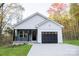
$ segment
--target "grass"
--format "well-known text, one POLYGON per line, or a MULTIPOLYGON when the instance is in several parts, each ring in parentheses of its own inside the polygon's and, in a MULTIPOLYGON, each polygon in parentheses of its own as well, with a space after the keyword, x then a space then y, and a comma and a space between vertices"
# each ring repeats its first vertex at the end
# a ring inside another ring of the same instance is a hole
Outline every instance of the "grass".
POLYGON ((79 40, 75 40, 77 39, 73 40, 64 40, 64 43, 75 45, 79 46, 79 40))
POLYGON ((22 45, 10 47, 0 47, 0 56, 26 56, 31 48, 33 46, 31 45, 27 45, 29 44, 25 45, 22 45))

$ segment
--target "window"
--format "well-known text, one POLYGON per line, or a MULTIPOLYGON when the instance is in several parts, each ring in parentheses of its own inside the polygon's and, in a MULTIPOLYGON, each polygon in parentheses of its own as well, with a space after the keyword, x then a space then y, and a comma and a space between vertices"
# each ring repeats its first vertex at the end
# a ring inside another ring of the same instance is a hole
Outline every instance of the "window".
POLYGON ((19 38, 20 36, 22 39, 23 35, 23 31, 18 31, 19 38))
POLYGON ((28 33, 26 32, 24 32, 24 37, 27 37, 28 35, 28 33))
POLYGON ((18 36, 22 38, 27 38, 28 36, 28 32, 23 30, 19 30, 18 32, 18 36))

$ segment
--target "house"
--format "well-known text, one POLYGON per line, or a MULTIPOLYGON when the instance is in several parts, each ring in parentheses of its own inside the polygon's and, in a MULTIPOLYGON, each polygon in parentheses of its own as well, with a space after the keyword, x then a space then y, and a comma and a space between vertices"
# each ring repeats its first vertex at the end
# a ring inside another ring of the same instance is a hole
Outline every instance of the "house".
POLYGON ((35 13, 27 18, 20 22, 14 26, 14 41, 21 41, 19 42, 25 41, 30 42, 28 41, 33 42, 34 41, 40 43, 62 43, 63 42, 62 35, 62 30, 63 26, 60 24, 54 21, 52 21, 46 17, 37 12, 38 13, 35 13))

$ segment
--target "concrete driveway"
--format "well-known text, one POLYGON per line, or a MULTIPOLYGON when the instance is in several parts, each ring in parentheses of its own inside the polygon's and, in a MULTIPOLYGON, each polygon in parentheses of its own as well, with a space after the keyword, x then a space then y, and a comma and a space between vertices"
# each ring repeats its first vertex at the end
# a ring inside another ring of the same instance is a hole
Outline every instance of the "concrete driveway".
POLYGON ((79 46, 77 46, 66 44, 33 44, 33 45, 28 55, 29 56, 79 56, 79 46))

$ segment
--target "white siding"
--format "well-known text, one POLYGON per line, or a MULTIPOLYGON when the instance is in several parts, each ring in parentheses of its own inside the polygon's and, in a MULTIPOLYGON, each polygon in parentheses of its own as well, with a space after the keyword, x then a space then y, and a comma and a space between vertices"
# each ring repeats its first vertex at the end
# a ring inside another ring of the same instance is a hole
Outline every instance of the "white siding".
POLYGON ((49 29, 56 30, 61 29, 61 27, 54 23, 50 21, 46 22, 46 23, 39 27, 39 29, 46 29, 51 30, 49 29))
POLYGON ((57 33, 58 37, 58 43, 62 43, 63 42, 62 39, 62 28, 55 24, 50 21, 44 24, 38 28, 38 42, 41 43, 42 42, 42 38, 41 33, 44 32, 57 32, 58 34, 57 33))
POLYGON ((35 26, 45 20, 44 18, 39 16, 40 15, 37 15, 29 19, 15 27, 15 29, 35 29, 36 27, 35 26))

